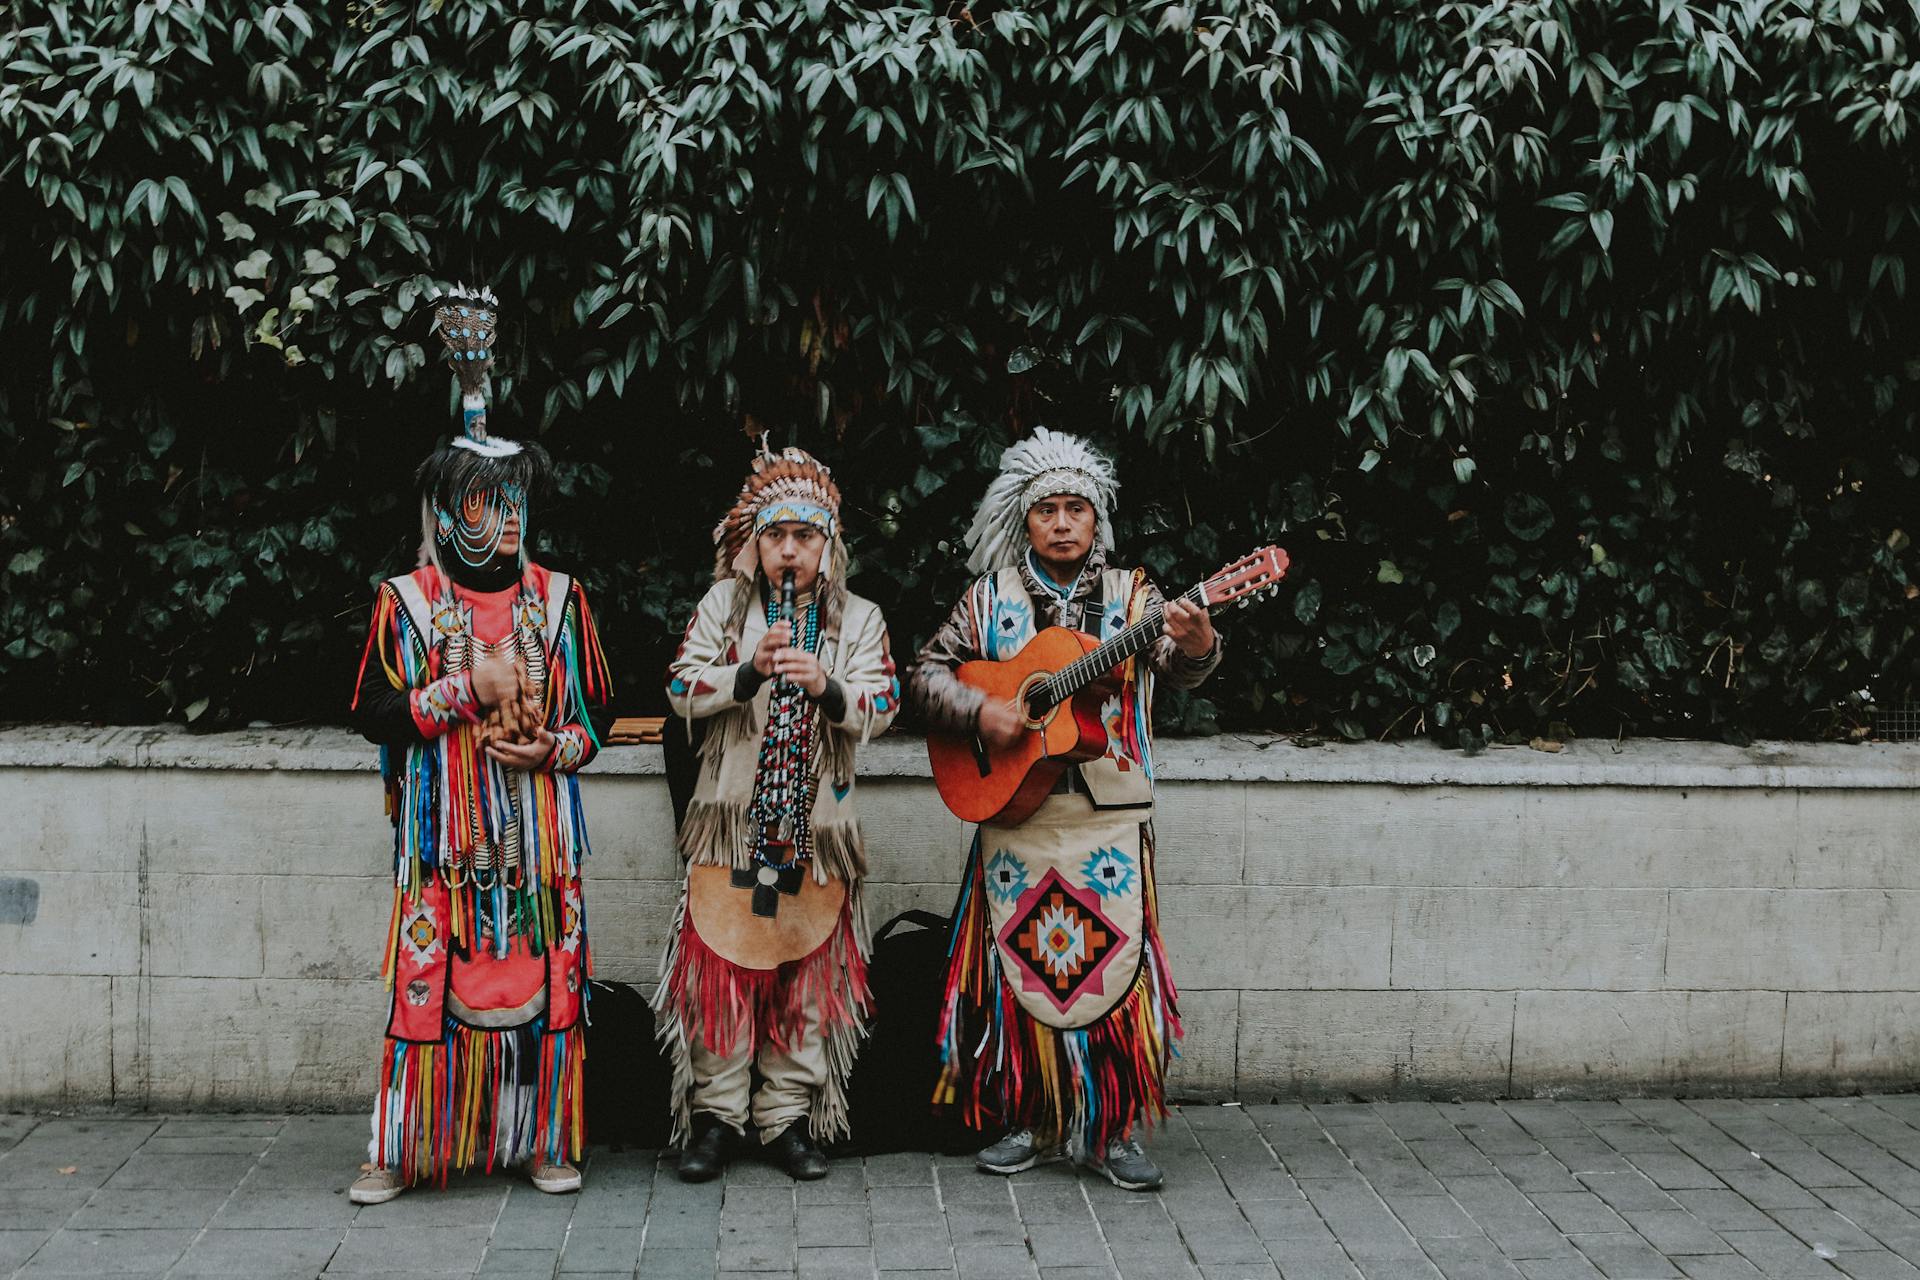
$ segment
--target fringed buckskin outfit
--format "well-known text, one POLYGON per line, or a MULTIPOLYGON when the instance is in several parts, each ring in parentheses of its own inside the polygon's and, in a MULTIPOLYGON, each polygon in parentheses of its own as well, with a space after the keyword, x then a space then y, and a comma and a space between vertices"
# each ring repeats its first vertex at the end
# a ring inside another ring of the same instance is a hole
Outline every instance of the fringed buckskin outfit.
MULTIPOLYGON (((484 434, 484 415, 468 405, 466 434, 435 452, 421 468, 425 565, 379 587, 354 703, 355 726, 378 744, 395 835, 393 911, 383 967, 392 993, 369 1158, 405 1185, 480 1165, 570 1163, 583 1151, 584 1007, 589 966, 581 872, 588 845, 576 771, 594 757, 605 723, 608 677, 585 594, 577 582, 518 556, 490 556, 457 540, 461 507, 477 518, 504 504, 525 528, 528 494, 548 469, 543 451, 484 434), (554 736, 547 758, 533 770, 506 767, 483 750, 495 731, 475 693, 473 669, 488 653, 512 656, 523 670, 524 714, 554 736)), ((491 309, 475 294, 454 299, 485 315, 491 337, 491 309)))
MULTIPOLYGON (((1219 665, 1220 647, 1196 660, 1165 638, 1121 668, 1120 688, 1104 704, 1109 746, 1104 757, 1069 770, 1038 811, 1017 827, 982 824, 973 843, 955 914, 940 1035, 944 1071, 935 1102, 959 1106, 969 1126, 1031 1131, 1094 1164, 1112 1141, 1164 1114, 1164 1076, 1179 1027, 1177 995, 1157 926, 1152 813, 1151 697, 1156 676, 1184 689, 1198 686, 1219 665)), ((983 694, 960 683, 952 671, 965 661, 1010 659, 1044 626, 1062 626, 1107 639, 1162 605, 1161 595, 1142 570, 1109 567, 1108 507, 1115 492, 1110 465, 1075 440, 1043 429, 1012 448, 970 536, 977 579, 919 655, 911 692, 930 729, 969 736, 976 728, 983 694), (1072 584, 1049 584, 1028 547, 1024 514, 1036 500, 1062 493, 1088 498, 1099 513, 1096 543, 1072 584)))
POLYGON ((655 1000, 660 1035, 675 1063, 675 1138, 685 1140, 696 1114, 709 1114, 740 1134, 751 1120, 766 1144, 803 1118, 815 1139, 831 1140, 847 1130, 845 1086, 863 1031, 869 1000, 866 969, 870 943, 861 892, 867 861, 855 805, 855 748, 887 729, 901 698, 880 609, 845 589, 846 558, 837 527, 838 494, 826 469, 798 449, 759 460, 734 509, 716 531, 718 580, 697 607, 669 671, 668 698, 677 716, 708 719, 696 788, 679 834, 687 875, 655 1000), (819 579, 796 613, 794 645, 814 651, 829 675, 826 692, 816 700, 789 683, 759 676, 751 658, 774 619, 778 592, 759 568, 753 542, 759 529, 794 520, 814 524, 827 534, 819 579))

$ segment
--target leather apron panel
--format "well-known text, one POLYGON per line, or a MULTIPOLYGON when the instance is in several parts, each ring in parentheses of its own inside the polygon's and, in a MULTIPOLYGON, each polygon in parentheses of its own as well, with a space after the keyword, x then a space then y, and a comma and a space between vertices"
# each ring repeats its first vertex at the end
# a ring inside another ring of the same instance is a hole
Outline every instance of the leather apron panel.
POLYGON ((1085 1027, 1106 1014, 1132 988, 1141 962, 1144 939, 1144 901, 1139 809, 1099 810, 1085 794, 1052 794, 1033 815, 1017 827, 980 826, 980 851, 987 901, 1003 974, 1025 1012, 1046 1025, 1066 1029, 1085 1027))
POLYGON ((830 937, 846 909, 847 887, 834 877, 820 884, 810 870, 801 876, 798 893, 778 896, 776 912, 771 918, 752 914, 752 889, 735 887, 728 866, 689 866, 687 884, 689 918, 706 946, 731 963, 745 969, 768 970, 810 955, 830 937))

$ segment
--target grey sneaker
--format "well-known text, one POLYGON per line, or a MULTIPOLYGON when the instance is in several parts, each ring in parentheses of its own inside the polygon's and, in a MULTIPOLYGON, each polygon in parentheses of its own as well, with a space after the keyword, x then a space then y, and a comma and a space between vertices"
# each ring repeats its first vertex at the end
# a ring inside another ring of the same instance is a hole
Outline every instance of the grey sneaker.
POLYGON ((1161 1187, 1163 1180, 1162 1171, 1146 1154, 1138 1142, 1129 1136, 1111 1139, 1107 1146, 1102 1160, 1096 1167, 1116 1186, 1129 1191, 1149 1190, 1161 1187))
POLYGON ((1060 1160, 1061 1155, 1057 1147, 1044 1149, 1037 1144, 1032 1129, 1022 1129, 1008 1134, 997 1142, 976 1154, 976 1167, 985 1172, 1002 1175, 1010 1175, 1032 1168, 1040 1163, 1060 1160))

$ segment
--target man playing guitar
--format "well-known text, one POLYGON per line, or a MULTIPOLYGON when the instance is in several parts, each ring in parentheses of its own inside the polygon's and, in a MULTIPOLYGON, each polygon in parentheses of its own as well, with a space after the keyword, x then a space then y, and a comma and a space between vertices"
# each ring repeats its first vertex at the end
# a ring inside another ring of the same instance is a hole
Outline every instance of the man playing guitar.
POLYGON ((1000 1125, 1005 1135, 976 1156, 980 1170, 1007 1175, 1064 1155, 1098 1170, 1120 1187, 1139 1191, 1161 1185, 1162 1174, 1133 1137, 1133 1127, 1164 1114, 1164 1079, 1173 1039, 1180 1034, 1175 990, 1157 931, 1153 881, 1151 687, 1156 676, 1184 689, 1199 686, 1220 663, 1219 638, 1204 605, 1164 599, 1142 570, 1111 567, 1111 509, 1118 492, 1113 465, 1077 438, 1042 428, 1007 450, 967 538, 975 582, 919 656, 910 692, 932 732, 973 738, 985 773, 987 754, 1036 731, 1029 709, 963 683, 954 671, 967 661, 1012 659, 1042 629, 1056 625, 1108 640, 1157 611, 1165 615, 1161 638, 1117 668, 1102 690, 1106 753, 1063 770, 1037 810, 1016 825, 982 822, 956 909, 941 1030, 944 1074, 936 1101, 960 1106, 970 1125, 1000 1125))

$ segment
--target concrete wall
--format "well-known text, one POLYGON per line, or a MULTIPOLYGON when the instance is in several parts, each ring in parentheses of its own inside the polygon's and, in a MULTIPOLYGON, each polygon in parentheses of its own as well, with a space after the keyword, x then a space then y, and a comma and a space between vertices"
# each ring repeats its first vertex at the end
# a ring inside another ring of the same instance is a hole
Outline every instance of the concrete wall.
MULTIPOLYGON (((1286 742, 1216 739, 1164 745, 1160 812, 1162 911, 1189 1031, 1176 1085, 1182 1097, 1519 1096, 1844 1089, 1920 1079, 1920 748, 1576 744, 1558 756, 1517 749, 1470 758, 1423 745, 1298 748, 1286 742)), ((370 749, 343 731, 190 736, 166 729, 0 729, 0 1106, 100 1103, 205 1108, 360 1107, 369 1094, 385 996, 375 975, 387 925, 389 839, 370 749)), ((650 986, 677 886, 668 804, 655 748, 611 749, 589 774, 589 925, 601 976, 650 986)), ((862 795, 872 856, 874 922, 911 905, 949 911, 967 836, 934 797, 917 742, 885 739, 867 750, 862 795)))

